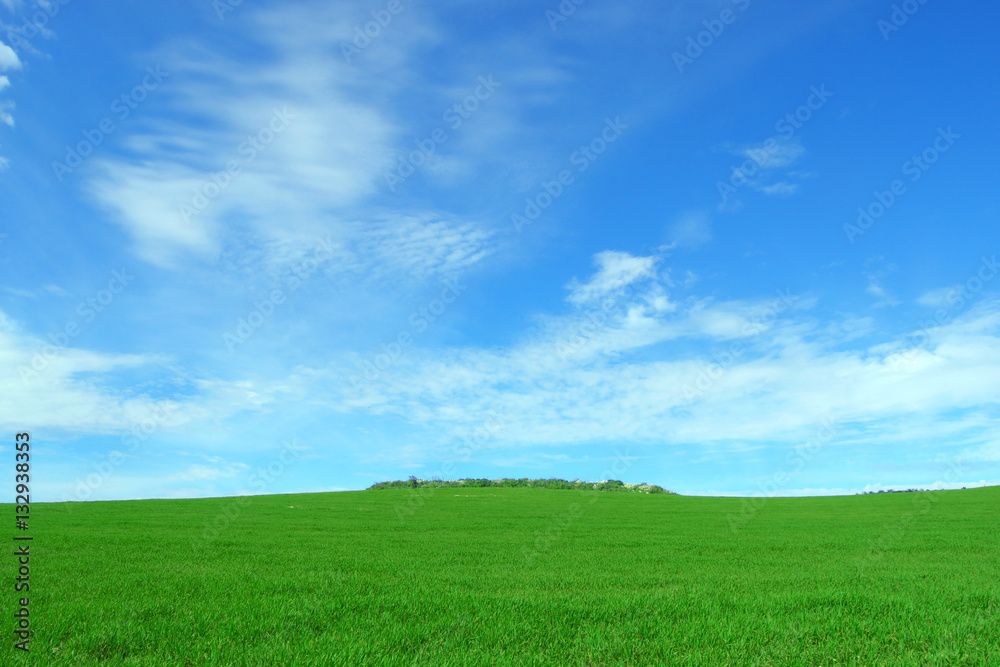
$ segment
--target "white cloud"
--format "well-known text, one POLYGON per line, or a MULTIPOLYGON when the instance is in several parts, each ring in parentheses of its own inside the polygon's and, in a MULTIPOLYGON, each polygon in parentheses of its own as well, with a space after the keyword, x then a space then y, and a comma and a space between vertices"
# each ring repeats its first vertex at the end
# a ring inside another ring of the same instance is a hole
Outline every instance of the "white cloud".
POLYGON ((805 149, 797 138, 780 137, 771 139, 758 145, 750 146, 743 149, 739 154, 754 161, 759 165, 760 169, 769 170, 788 166, 794 163, 805 153, 805 149))
POLYGON ((22 65, 17 53, 9 46, 2 41, 0 41, 0 71, 4 71, 12 69, 21 69, 22 65))
POLYGON ((96 165, 101 174, 92 181, 91 192, 131 234, 136 243, 140 256, 154 263, 168 265, 176 261, 178 255, 187 251, 213 257, 219 251, 218 222, 214 217, 184 219, 178 212, 179 205, 189 199, 194 188, 204 183, 204 176, 192 169, 172 164, 138 164, 126 165, 110 161, 98 161, 96 165))
POLYGON ((865 275, 868 281, 865 292, 877 299, 870 307, 875 308, 895 307, 901 303, 883 284, 883 279, 896 271, 898 268, 895 264, 886 262, 882 255, 870 257, 864 261, 865 275))
POLYGON ((356 266, 360 269, 365 267, 365 262, 374 259, 377 266, 387 266, 421 280, 437 274, 448 275, 464 271, 490 253, 489 247, 494 234, 480 226, 469 222, 454 222, 427 214, 415 215, 402 215, 369 223, 357 231, 352 248, 355 255, 356 266))
MULTIPOLYGON (((774 444, 808 436, 822 418, 833 417, 844 441, 864 440, 877 447, 931 437, 942 428, 960 429, 966 442, 982 442, 987 433, 976 411, 995 414, 1000 404, 1000 301, 984 298, 978 305, 935 330, 924 347, 912 347, 907 337, 857 347, 858 325, 870 335, 868 323, 850 319, 835 328, 810 317, 806 298, 774 314, 774 301, 742 302, 685 301, 672 311, 655 311, 648 298, 661 286, 655 284, 631 297, 585 329, 585 317, 551 318, 539 334, 506 348, 413 351, 387 375, 355 392, 344 379, 355 372, 350 361, 317 374, 345 387, 344 393, 327 393, 328 404, 337 410, 395 414, 454 437, 476 426, 490 410, 502 410, 506 424, 490 446, 539 446, 627 440, 666 444, 774 444)), ((620 284, 608 276, 642 274, 633 257, 603 256, 594 278, 583 285, 620 284), (609 270, 617 266, 633 266, 631 271, 609 270)))
POLYGON ((626 252, 614 251, 604 251, 594 256, 594 263, 599 269, 587 282, 582 284, 575 280, 567 287, 572 291, 567 298, 568 301, 577 305, 594 302, 639 280, 650 279, 656 276, 655 268, 657 257, 635 257, 626 252))
MULTIPOLYGON (((785 180, 769 183, 769 178, 772 173, 795 163, 806 153, 798 138, 773 137, 757 145, 748 146, 732 151, 736 155, 745 158, 745 162, 733 168, 732 178, 739 182, 745 181, 748 186, 769 196, 789 196, 799 191, 799 185, 785 180)), ((787 171, 785 177, 800 178, 810 176, 801 172, 787 171)))
POLYGON ((784 196, 789 196, 797 192, 800 186, 797 184, 793 184, 783 181, 782 181, 769 185, 760 187, 759 190, 764 193, 769 195, 784 196))
POLYGON ((227 463, 220 460, 216 460, 222 465, 210 466, 195 463, 182 472, 172 474, 165 477, 169 481, 182 481, 191 482, 212 481, 225 478, 232 478, 244 473, 251 467, 242 463, 227 463))
POLYGON ((147 372, 161 377, 165 359, 155 355, 101 353, 75 347, 70 343, 64 346, 54 345, 52 340, 28 335, 0 310, 0 402, 5 408, 0 414, 0 427, 13 431, 27 424, 71 437, 87 434, 121 434, 146 419, 153 417, 166 429, 222 418, 242 410, 256 410, 272 401, 276 389, 259 387, 246 381, 201 380, 195 383, 201 392, 180 400, 159 400, 146 395, 111 389, 109 385, 120 372, 138 373, 147 372))
POLYGON ((140 256, 156 265, 179 268, 187 261, 212 261, 221 256, 243 264, 254 261, 272 271, 278 263, 298 260, 320 238, 331 236, 340 253, 330 269, 418 280, 466 269, 489 254, 493 235, 482 223, 410 207, 373 206, 374 195, 389 195, 383 175, 397 164, 396 153, 413 151, 412 139, 398 115, 398 99, 416 86, 412 50, 441 39, 418 15, 399 17, 411 21, 390 39, 386 36, 347 63, 340 52, 340 43, 351 41, 353 27, 371 19, 353 5, 309 3, 307 9, 286 6, 264 10, 244 9, 246 40, 262 45, 270 55, 264 62, 246 63, 197 43, 161 51, 160 59, 171 78, 161 92, 171 120, 150 108, 147 130, 122 138, 129 157, 94 159, 87 181, 91 196, 130 235, 140 256), (267 128, 274 108, 287 108, 294 118, 250 159, 246 138, 267 128), (240 171, 221 189, 212 184, 211 175, 222 172, 231 159, 240 163, 240 171), (195 190, 213 195, 196 200, 195 190))
MULTIPOLYGON (((890 264, 886 268, 867 273, 868 282, 865 291, 877 300, 872 304, 872 308, 877 308, 894 307, 902 303, 897 299, 886 289, 882 283, 882 277, 895 270, 895 266, 890 264)), ((881 261, 881 257, 873 260, 869 260, 866 264, 870 265, 881 261)))
POLYGON ((10 82, 8 76, 0 76, 0 92, 1 92, 10 86, 10 82))
POLYGON ((871 306, 875 308, 889 307, 899 305, 900 302, 891 296, 891 294, 874 278, 870 280, 865 292, 876 298, 876 302, 871 306))
POLYGON ((14 127, 15 123, 13 115, 9 112, 15 108, 15 103, 11 100, 6 102, 0 102, 0 121, 12 128, 14 127))

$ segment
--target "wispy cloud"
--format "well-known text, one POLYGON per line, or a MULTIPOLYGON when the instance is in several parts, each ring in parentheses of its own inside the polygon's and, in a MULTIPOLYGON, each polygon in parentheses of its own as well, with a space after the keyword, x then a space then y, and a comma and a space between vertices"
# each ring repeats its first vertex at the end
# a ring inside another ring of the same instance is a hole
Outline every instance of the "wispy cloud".
POLYGON ((594 256, 594 263, 598 270, 588 281, 581 283, 575 280, 569 284, 570 293, 566 300, 577 305, 595 302, 639 280, 654 278, 657 259, 653 257, 635 257, 626 252, 612 251, 604 251, 594 256))
POLYGON ((745 147, 736 153, 757 162, 761 170, 771 170, 786 167, 795 163, 806 151, 797 137, 788 138, 784 137, 779 137, 760 144, 745 147))
POLYGON ((782 181, 769 185, 762 186, 758 189, 765 194, 781 196, 789 196, 796 193, 799 189, 800 185, 790 183, 783 181, 782 181))
MULTIPOLYGON (((796 163, 806 152, 798 137, 774 136, 759 144, 728 149, 730 153, 744 159, 741 163, 733 166, 729 179, 729 183, 734 191, 743 186, 748 186, 759 192, 771 196, 790 196, 799 191, 799 184, 790 181, 808 176, 798 172, 785 169, 796 163), (781 173, 781 180, 775 180, 777 173, 781 173)), ((723 204, 728 199, 728 195, 724 195, 723 204)))
POLYGON ((879 281, 876 277, 869 277, 869 283, 865 291, 876 299, 872 306, 874 308, 890 307, 898 305, 901 302, 894 298, 879 281))
MULTIPOLYGON (((444 213, 396 195, 387 202, 383 177, 422 135, 409 136, 398 111, 399 101, 436 93, 440 110, 469 94, 467 80, 448 87, 418 84, 426 73, 409 64, 412 53, 440 39, 437 28, 415 16, 400 17, 412 22, 383 38, 349 63, 341 58, 326 58, 324 68, 315 67, 316 60, 352 36, 351 30, 366 17, 359 8, 345 4, 300 3, 294 7, 242 11, 239 32, 266 55, 260 63, 237 59, 199 41, 151 54, 171 76, 159 92, 166 101, 161 109, 146 108, 144 128, 124 137, 121 154, 94 159, 85 183, 93 199, 129 234, 140 257, 156 265, 179 268, 192 261, 209 262, 251 244, 260 263, 268 266, 303 255, 318 236, 331 236, 341 253, 332 269, 416 280, 466 269, 489 254, 495 233, 480 220, 444 213), (275 109, 285 109, 292 118, 279 134, 267 130, 275 109)), ((433 160, 425 174, 449 180, 445 162, 491 152, 467 144, 484 126, 516 134, 494 114, 492 123, 462 130, 462 138, 450 138, 449 151, 462 144, 462 154, 433 160)))
POLYGON ((12 101, 6 101, 4 102, 0 102, 0 121, 9 127, 13 128, 15 124, 14 117, 10 112, 15 108, 15 103, 12 101))
MULTIPOLYGON (((168 426, 175 427, 233 414, 243 410, 258 410, 272 400, 271 390, 255 387, 254 383, 243 380, 227 381, 207 378, 193 380, 194 393, 182 399, 161 399, 144 392, 114 388, 116 378, 126 373, 164 377, 164 369, 170 366, 168 357, 154 354, 118 354, 99 352, 73 346, 55 346, 52 340, 31 336, 17 323, 0 310, 0 365, 3 369, 3 379, 0 383, 0 401, 5 407, 0 420, 4 428, 15 430, 27 424, 66 436, 77 437, 86 434, 120 434, 165 406, 171 415, 168 426)), ((180 376, 173 379, 188 382, 188 378, 180 376)))
POLYGON ((232 478, 245 473, 251 467, 242 463, 229 463, 215 457, 214 465, 193 464, 183 471, 169 475, 167 479, 173 481, 195 482, 212 481, 227 478, 232 478))
POLYGON ((866 267, 869 267, 866 273, 868 284, 865 291, 876 299, 871 308, 895 307, 901 303, 883 284, 883 279, 898 268, 893 263, 886 264, 881 256, 879 257, 869 258, 866 262, 866 267))
MULTIPOLYGON (((572 317, 552 321, 540 335, 505 349, 462 348, 412 355, 393 377, 373 385, 361 396, 346 394, 330 403, 339 410, 387 412, 446 430, 471 426, 471 418, 492 406, 501 406, 508 420, 497 446, 568 444, 625 439, 690 444, 754 442, 769 444, 797 438, 823 415, 887 441, 914 415, 936 415, 944 421, 961 419, 961 411, 1000 404, 996 370, 1000 370, 1000 301, 987 300, 939 330, 920 353, 921 361, 901 367, 892 360, 899 354, 912 354, 903 337, 866 346, 853 346, 855 326, 831 328, 809 314, 809 299, 770 322, 764 334, 752 326, 768 302, 719 302, 691 299, 675 311, 657 311, 649 306, 648 292, 638 292, 609 317, 604 330, 594 335, 586 353, 567 357, 557 353, 559 341, 573 324, 572 317), (709 389, 692 395, 686 391, 707 368, 714 378, 709 389), (689 351, 695 342, 705 352, 693 358, 689 351), (447 408, 461 404, 468 420, 447 408), (662 345, 674 340, 677 354, 662 345), (736 354, 727 341, 739 342, 736 354)), ((601 254, 593 278, 580 286, 615 285, 650 270, 635 258, 601 254)))

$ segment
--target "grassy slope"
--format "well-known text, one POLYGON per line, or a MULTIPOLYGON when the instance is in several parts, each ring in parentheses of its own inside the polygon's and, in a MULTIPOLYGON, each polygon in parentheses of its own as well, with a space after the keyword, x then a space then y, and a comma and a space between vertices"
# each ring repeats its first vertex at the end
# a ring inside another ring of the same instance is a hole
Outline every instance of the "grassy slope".
MULTIPOLYGON (((31 609, 35 631, 31 664, 214 665, 555 665, 1000 665, 1000 488, 935 493, 769 500, 738 532, 731 529, 726 515, 740 511, 740 500, 552 490, 547 489, 436 489, 414 505, 407 490, 258 497, 241 509, 234 499, 118 502, 34 505, 31 609), (240 514, 209 541, 205 530, 225 507, 240 514), (415 509, 400 522, 398 509, 415 509), (936 502, 915 506, 920 497, 936 502)), ((4 581, 13 579, 12 556, 0 561, 4 581)))

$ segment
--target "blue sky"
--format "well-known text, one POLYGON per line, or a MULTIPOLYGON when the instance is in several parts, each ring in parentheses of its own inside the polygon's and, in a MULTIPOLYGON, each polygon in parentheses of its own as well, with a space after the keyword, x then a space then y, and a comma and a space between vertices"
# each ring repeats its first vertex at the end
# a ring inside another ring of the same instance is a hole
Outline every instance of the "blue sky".
MULTIPOLYGON (((898 487, 1000 484, 1000 317, 996 172, 988 146, 998 146, 995 7, 830 0, 807 3, 747 1, 584 3, 257 2, 92 3, 1 0, 0 7, 0 350, 3 430, 32 433, 36 500, 190 497, 351 489, 406 476, 617 478, 694 494, 825 494, 898 487)), ((10 472, 12 434, 0 470, 10 472)))

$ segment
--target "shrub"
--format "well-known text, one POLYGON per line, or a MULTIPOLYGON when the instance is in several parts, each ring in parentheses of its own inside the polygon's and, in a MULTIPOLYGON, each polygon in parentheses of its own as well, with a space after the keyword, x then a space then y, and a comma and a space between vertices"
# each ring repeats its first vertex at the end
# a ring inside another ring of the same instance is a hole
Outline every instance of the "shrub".
POLYGON ((539 479, 519 478, 521 479, 505 478, 491 480, 484 478, 465 478, 457 480, 443 480, 439 479, 423 480, 411 475, 408 480, 386 481, 373 484, 367 490, 375 490, 417 488, 451 488, 472 487, 476 488, 495 487, 518 488, 544 488, 562 490, 629 492, 656 494, 673 494, 659 485, 644 484, 625 484, 619 480, 609 480, 595 483, 578 480, 570 481, 559 478, 539 479))

